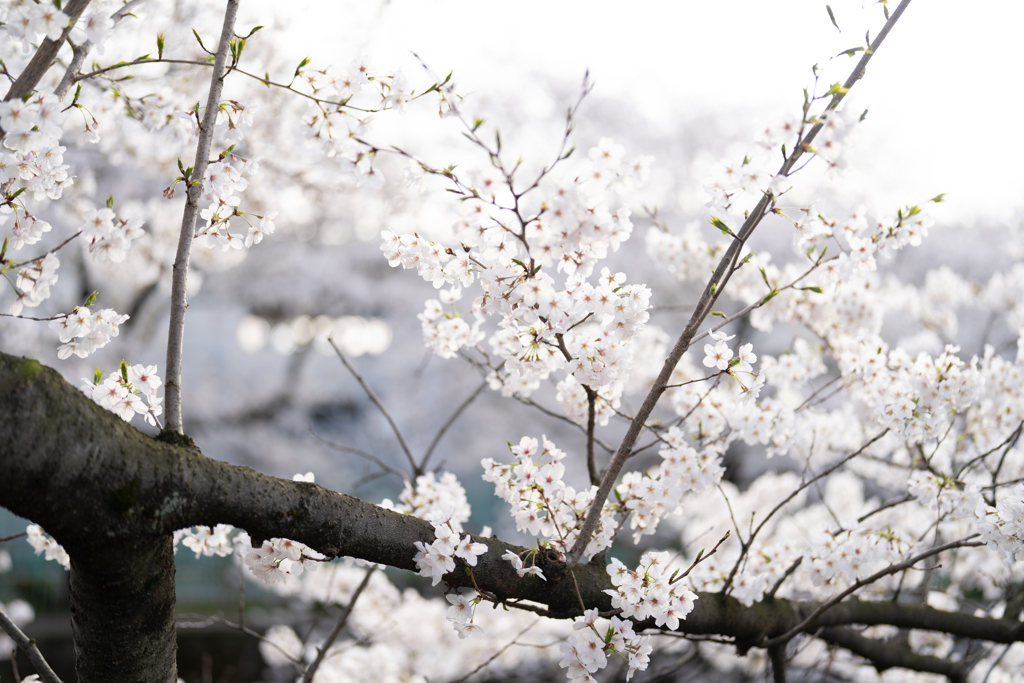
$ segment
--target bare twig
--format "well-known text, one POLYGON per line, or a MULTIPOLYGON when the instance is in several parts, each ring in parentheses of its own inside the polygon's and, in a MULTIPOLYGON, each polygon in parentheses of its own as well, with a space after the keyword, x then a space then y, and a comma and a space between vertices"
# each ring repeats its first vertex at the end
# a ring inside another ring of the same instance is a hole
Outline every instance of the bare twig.
POLYGON ((228 0, 219 44, 214 60, 209 93, 200 132, 193 172, 188 179, 187 201, 183 215, 176 255, 173 267, 170 318, 168 337, 165 383, 166 431, 183 434, 181 403, 181 369, 184 335, 184 318, 187 305, 186 297, 187 273, 199 206, 203 193, 202 183, 206 172, 223 85, 228 54, 233 34, 239 0, 228 0))
POLYGON ((34 640, 28 638, 14 623, 2 609, 0 609, 0 629, 6 632, 29 659, 42 679, 48 683, 62 683, 50 667, 39 651, 34 640))
POLYGON ((409 462, 412 469, 414 478, 424 473, 417 464, 405 440, 393 419, 383 404, 366 382, 350 363, 344 354, 334 341, 332 337, 328 337, 328 341, 343 364, 355 378, 369 398, 380 411, 389 424, 409 462))
POLYGON ((772 517, 801 492, 814 483, 827 476, 863 452, 869 447, 887 434, 889 430, 885 429, 865 443, 858 449, 830 467, 802 484, 774 507, 752 532, 745 541, 741 538, 741 551, 736 563, 733 567, 723 587, 723 594, 728 591, 735 576, 743 562, 749 549, 757 535, 772 517))
POLYGON ((720 547, 731 535, 731 531, 727 531, 725 535, 716 543, 712 550, 705 554, 703 550, 699 551, 694 560, 688 568, 680 574, 671 578, 669 584, 671 585, 683 579, 699 564, 715 554, 720 547))
POLYGON ((318 651, 316 659, 306 670, 300 683, 310 683, 330 648, 344 627, 359 597, 368 584, 377 565, 371 565, 365 574, 363 579, 352 595, 344 611, 331 632, 318 651))
POLYGON ((0 543, 8 542, 12 540, 15 540, 19 538, 27 536, 27 532, 21 532, 21 533, 6 537, 0 538, 0 543))
POLYGON ((310 428, 310 434, 316 439, 325 445, 333 449, 344 452, 354 454, 375 464, 388 474, 394 474, 406 481, 410 481, 408 475, 402 470, 390 466, 385 463, 376 456, 363 450, 336 443, 321 436, 310 428))
POLYGON ((425 471, 427 463, 432 454, 446 432, 452 426, 462 413, 482 392, 489 385, 485 380, 454 412, 440 429, 428 447, 419 466, 419 472, 425 471))
POLYGON ((467 674, 449 683, 462 683, 477 673, 485 668, 497 658, 512 646, 517 644, 518 638, 534 627, 540 620, 536 619, 524 628, 507 644, 501 648, 489 658, 467 674))

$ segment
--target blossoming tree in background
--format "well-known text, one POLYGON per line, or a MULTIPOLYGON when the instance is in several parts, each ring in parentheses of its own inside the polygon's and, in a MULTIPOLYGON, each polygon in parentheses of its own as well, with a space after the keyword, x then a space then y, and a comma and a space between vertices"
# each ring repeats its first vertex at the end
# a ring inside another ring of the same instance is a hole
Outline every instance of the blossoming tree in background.
MULTIPOLYGON (((335 625, 305 642, 283 624, 262 635, 263 658, 305 680, 457 680, 549 662, 574 681, 643 677, 659 651, 727 668, 820 671, 851 679, 886 677, 1015 680, 1022 659, 1021 576, 1024 458, 1016 445, 1024 424, 1020 355, 994 343, 970 358, 954 344, 958 307, 988 311, 1009 330, 1020 328, 1019 267, 976 285, 940 269, 919 287, 879 273, 890 254, 920 245, 931 225, 927 200, 896 208, 887 216, 822 211, 799 190, 803 176, 841 172, 849 133, 861 120, 843 101, 910 2, 885 10, 876 36, 851 52, 847 79, 805 90, 803 109, 762 131, 750 156, 717 164, 704 185, 712 234, 693 226, 679 230, 648 209, 646 247, 655 264, 703 290, 681 330, 662 331, 649 318, 657 293, 607 261, 632 234, 639 208, 631 203, 653 164, 605 138, 585 154, 573 153, 578 104, 568 110, 562 146, 535 169, 507 156, 500 134, 471 117, 447 78, 417 84, 361 60, 339 68, 304 60, 286 82, 246 66, 260 28, 236 29, 237 0, 228 1, 218 42, 196 31, 203 59, 177 55, 178 45, 158 33, 154 52, 132 59, 84 67, 140 2, 115 5, 73 0, 60 7, 17 2, 4 5, 12 86, 1 107, 5 294, 5 324, 49 324, 56 360, 89 356, 115 339, 130 316, 96 304, 102 291, 55 315, 37 316, 57 289, 65 253, 168 281, 170 325, 164 375, 153 358, 136 358, 84 379, 78 391, 35 361, 0 355, 0 504, 33 521, 28 542, 69 569, 79 677, 84 681, 175 680, 174 551, 237 557, 254 577, 296 600, 346 605, 335 625), (381 157, 407 160, 411 181, 448 190, 459 217, 451 231, 383 231, 381 249, 390 265, 414 270, 438 290, 419 315, 426 344, 438 357, 465 359, 504 398, 541 406, 534 398, 548 390, 581 438, 569 445, 531 430, 509 435, 508 454, 482 458, 482 474, 531 544, 515 546, 474 525, 463 484, 414 455, 389 414, 337 345, 336 353, 386 415, 408 460, 402 493, 378 506, 327 490, 303 474, 289 482, 206 458, 185 433, 180 380, 188 288, 197 261, 265 247, 284 216, 271 208, 278 158, 260 158, 256 132, 281 134, 287 118, 258 129, 268 109, 231 93, 285 91, 307 109, 296 125, 332 174, 369 186, 382 184, 381 157), (79 187, 67 147, 101 144, 108 131, 120 141, 104 152, 143 158, 163 174, 162 197, 186 197, 175 246, 147 221, 79 187), (462 130, 482 164, 469 172, 373 138, 368 113, 390 116, 428 103, 462 130), (791 463, 740 488, 723 477, 729 451, 791 463), (766 219, 792 226, 795 259, 752 252, 747 242, 766 219), (887 341, 881 325, 889 313, 920 327, 939 348, 913 353, 887 341), (444 600, 394 588, 377 565, 410 569, 446 588, 444 600), (760 351, 758 333, 789 335, 782 354, 760 351), (137 72, 160 90, 139 96, 122 79, 137 72), (154 439, 129 424, 136 418, 163 429, 154 439), (258 196, 251 188, 267 173, 273 179, 258 196)), ((10 618, 0 623, 50 681, 54 675, 10 618)))

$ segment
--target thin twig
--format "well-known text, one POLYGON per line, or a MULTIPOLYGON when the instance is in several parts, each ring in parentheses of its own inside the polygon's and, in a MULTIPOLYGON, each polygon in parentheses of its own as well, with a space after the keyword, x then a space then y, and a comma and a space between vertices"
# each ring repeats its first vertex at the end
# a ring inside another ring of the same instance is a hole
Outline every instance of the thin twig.
POLYGON ((173 267, 170 318, 168 336, 165 387, 166 431, 184 434, 182 418, 181 399, 182 363, 188 267, 199 209, 199 203, 203 195, 203 180, 206 173, 223 86, 228 53, 233 35, 239 0, 228 0, 218 47, 214 61, 206 108, 200 130, 193 172, 188 179, 187 201, 183 214, 177 249, 173 267))
POLYGON ((375 464, 387 473, 397 475, 406 481, 410 481, 408 475, 402 470, 390 466, 385 463, 374 455, 363 450, 336 443, 321 436, 311 428, 308 430, 313 437, 325 445, 333 449, 344 452, 353 454, 363 458, 375 464))
POLYGON ((501 648, 485 661, 470 672, 458 679, 453 680, 449 683, 462 683, 486 667, 512 646, 517 644, 518 638, 534 627, 541 619, 536 619, 524 628, 507 644, 501 648))
POLYGON ((21 532, 21 533, 6 537, 0 539, 0 543, 9 542, 7 541, 15 540, 19 538, 27 536, 27 532, 21 532))
POLYGON ((27 656, 42 679, 48 683, 62 683, 50 667, 39 651, 34 640, 28 638, 14 623, 2 609, 0 609, 0 626, 27 656))
POLYGON ((423 473, 417 465, 411 451, 396 424, 383 404, 373 391, 350 363, 344 354, 334 341, 332 337, 328 337, 328 341, 335 351, 341 361, 357 381, 370 399, 383 415, 389 424, 409 462, 415 478, 423 473))
POLYGON ((720 547, 731 535, 731 531, 727 531, 725 535, 718 541, 711 551, 705 554, 703 550, 699 551, 693 562, 685 571, 678 575, 671 578, 668 585, 671 585, 683 579, 699 564, 714 555, 720 547))
POLYGON ((888 433, 888 427, 865 443, 858 449, 809 480, 803 483, 788 496, 776 505, 752 532, 745 541, 741 538, 741 550, 740 555, 727 578, 723 587, 723 594, 728 591, 735 576, 743 562, 749 549, 757 535, 772 517, 801 492, 814 483, 827 476, 860 454, 888 433))
POLYGON ((359 597, 368 584, 373 573, 376 569, 376 565, 371 565, 361 582, 351 597, 344 611, 331 632, 318 651, 316 659, 306 670, 300 683, 310 683, 327 654, 330 647, 334 642, 344 627, 359 597))
POLYGON ((786 579, 793 574, 798 567, 802 564, 803 556, 797 558, 776 582, 769 591, 765 593, 763 600, 769 600, 773 599, 775 595, 786 579))
POLYGON ((452 426, 462 413, 481 393, 488 385, 485 380, 454 412, 440 429, 428 447, 419 466, 419 472, 425 471, 427 463, 432 454, 446 432, 452 426))

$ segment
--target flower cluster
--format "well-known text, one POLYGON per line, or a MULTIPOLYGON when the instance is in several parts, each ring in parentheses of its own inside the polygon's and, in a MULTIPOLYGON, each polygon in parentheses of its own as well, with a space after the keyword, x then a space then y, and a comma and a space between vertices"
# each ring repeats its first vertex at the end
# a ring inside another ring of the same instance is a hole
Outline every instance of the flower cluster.
POLYGON ((122 361, 120 372, 103 379, 103 372, 98 370, 92 379, 83 378, 81 388, 84 393, 102 407, 115 413, 128 423, 136 414, 141 414, 148 423, 158 427, 158 418, 162 411, 162 399, 156 392, 163 382, 156 373, 157 367, 138 364, 129 366, 122 361))
POLYGON ((535 562, 536 556, 536 551, 527 551, 529 555, 534 561, 530 566, 525 566, 524 562, 520 554, 515 553, 509 550, 502 557, 502 559, 510 562, 520 578, 528 575, 537 577, 542 580, 547 580, 540 567, 536 566, 535 562))
POLYGON ((420 576, 432 578, 432 585, 437 585, 445 574, 455 570, 455 558, 463 559, 470 567, 476 566, 478 556, 488 551, 486 544, 474 542, 471 535, 460 536, 462 529, 461 524, 453 518, 454 508, 449 508, 446 512, 432 515, 429 519, 434 529, 435 539, 432 543, 426 544, 420 541, 414 542, 418 552, 413 556, 420 576))
POLYGON ((196 237, 203 237, 205 246, 211 249, 219 247, 223 250, 248 248, 261 242, 265 235, 273 233, 275 229, 273 221, 278 212, 272 211, 260 216, 254 216, 260 221, 254 225, 246 216, 252 215, 239 209, 241 198, 234 193, 244 191, 248 186, 248 181, 242 174, 253 174, 258 171, 260 158, 255 156, 247 160, 228 154, 224 159, 210 164, 207 168, 203 183, 204 198, 213 202, 200 212, 200 217, 206 221, 205 225, 197 230, 196 237), (232 217, 240 217, 248 224, 248 232, 244 239, 239 234, 231 232, 229 224, 232 217))
POLYGON ((214 556, 225 557, 233 553, 233 541, 229 535, 235 530, 231 525, 219 524, 213 528, 202 526, 179 530, 174 533, 175 553, 179 542, 195 552, 196 558, 203 556, 214 556))
POLYGON ((616 589, 604 591, 612 597, 613 608, 622 610, 623 616, 640 621, 653 618, 657 626, 666 626, 672 630, 678 629, 679 621, 684 618, 692 611, 697 595, 681 586, 667 572, 671 557, 668 552, 648 552, 643 555, 636 570, 631 570, 614 557, 606 568, 616 589))
POLYGON ((91 254, 116 263, 123 261, 133 240, 143 235, 142 220, 137 218, 127 219, 118 219, 114 211, 109 208, 91 209, 86 212, 81 230, 85 245, 91 254))
POLYGON ((382 500, 381 507, 422 519, 431 520, 446 515, 453 524, 460 525, 469 520, 471 510, 467 500, 465 490, 453 473, 446 472, 438 479, 432 471, 416 478, 415 484, 406 481, 397 505, 389 499, 382 500))
MULTIPOLYGON (((559 371, 594 390, 610 387, 623 380, 632 361, 630 342, 649 320, 650 290, 641 284, 626 285, 626 275, 603 269, 597 282, 588 281, 598 261, 628 238, 632 230, 629 208, 623 207, 613 213, 605 202, 615 191, 642 183, 648 160, 624 163, 622 148, 606 139, 591 151, 590 166, 571 180, 543 179, 536 188, 540 200, 533 213, 525 216, 520 207, 503 207, 493 183, 478 188, 456 183, 466 197, 460 219, 453 228, 456 240, 451 247, 416 234, 382 233, 382 249, 391 265, 413 269, 436 287, 450 286, 442 295, 448 305, 461 299, 461 290, 477 283, 482 291, 470 308, 476 322, 470 324, 454 307, 449 311, 437 299, 428 302, 422 318, 427 345, 446 358, 462 349, 482 341, 481 318, 497 317, 498 329, 489 340, 500 359, 489 378, 492 387, 507 395, 527 396, 552 374, 559 371), (546 269, 554 267, 565 276, 561 283, 546 269)), ((567 385, 561 389, 569 411, 579 403, 578 394, 567 385)), ((622 389, 611 389, 601 401, 615 401, 622 389)))
POLYGON ((617 654, 628 662, 626 681, 630 680, 637 670, 646 670, 652 648, 649 636, 638 636, 633 630, 631 621, 612 616, 606 628, 598 628, 598 609, 586 610, 583 618, 573 624, 574 631, 560 646, 562 657, 559 665, 566 669, 567 678, 575 683, 595 683, 593 674, 607 666, 609 653, 617 654))
POLYGON ((478 596, 468 598, 456 592, 444 596, 451 605, 448 609, 446 619, 451 622, 458 633, 460 640, 475 635, 479 635, 483 633, 482 629, 473 622, 475 608, 482 598, 478 596))
MULTIPOLYGON (((593 498, 596 486, 584 491, 577 491, 563 481, 565 468, 561 461, 566 455, 544 436, 542 450, 536 438, 523 437, 518 445, 509 447, 516 458, 516 463, 500 464, 489 458, 481 462, 485 472, 482 479, 495 484, 495 495, 508 502, 518 530, 549 539, 545 544, 557 551, 562 556, 568 552, 578 535, 593 498), (549 462, 540 464, 545 457, 549 462)), ((602 517, 584 553, 588 559, 610 545, 615 531, 618 506, 609 503, 605 506, 602 517)), ((517 571, 522 569, 522 560, 505 557, 516 564, 517 571)))
MULTIPOLYGON (((408 80, 401 71, 391 74, 382 73, 365 56, 343 69, 332 66, 322 69, 299 69, 298 74, 311 88, 318 98, 339 99, 342 106, 332 107, 322 102, 313 103, 314 111, 304 118, 309 146, 319 147, 326 156, 335 160, 342 171, 351 176, 357 185, 377 189, 383 185, 384 176, 375 164, 377 150, 362 141, 372 126, 372 116, 355 116, 352 109, 344 106, 354 98, 363 97, 364 110, 377 109, 394 109, 403 113, 412 97, 412 89, 408 80)), ((442 100, 442 112, 445 108, 445 88, 435 87, 442 100)))
MULTIPOLYGON (((289 577, 299 576, 305 571, 316 571, 317 563, 324 559, 323 555, 298 542, 289 539, 274 538, 264 541, 259 548, 251 548, 244 556, 243 561, 245 565, 260 582, 270 585, 284 581, 289 577)), ((248 541, 248 535, 243 532, 239 540, 248 541)))
POLYGON ((50 296, 50 288, 57 282, 59 277, 57 273, 60 263, 56 255, 48 252, 44 257, 27 262, 18 268, 15 283, 17 297, 10 307, 9 311, 11 315, 19 316, 25 307, 37 307, 50 296))
POLYGON ((659 467, 647 472, 627 472, 615 490, 618 498, 629 515, 630 528, 634 529, 634 542, 638 543, 643 535, 654 534, 661 519, 680 512, 685 494, 699 492, 718 484, 724 473, 720 454, 710 450, 697 451, 688 444, 684 431, 672 426, 662 438, 666 445, 659 451, 662 461, 659 467))
POLYGON ((58 333, 59 338, 63 345, 58 348, 58 358, 65 359, 73 354, 81 358, 87 357, 119 334, 119 326, 128 320, 128 315, 118 313, 112 309, 91 310, 89 306, 78 306, 69 314, 56 318, 50 322, 50 328, 58 333))
POLYGON ((52 92, 41 90, 26 100, 16 98, 0 104, 0 122, 5 132, 3 144, 11 152, 0 152, 0 183, 19 179, 25 188, 38 200, 48 199, 57 200, 62 196, 63 190, 72 185, 74 181, 67 173, 69 166, 62 163, 66 148, 57 144, 63 130, 64 113, 59 100, 52 92))
POLYGON ((983 539, 994 546, 1011 562, 1015 556, 1018 560, 1024 556, 1024 484, 1017 484, 1013 490, 1012 495, 998 502, 996 506, 979 505, 976 513, 978 517, 983 539))
POLYGON ((36 554, 45 553, 45 559, 56 561, 66 570, 70 570, 70 559, 63 547, 50 536, 44 532, 40 526, 33 524, 29 524, 26 529, 28 543, 32 546, 36 554))

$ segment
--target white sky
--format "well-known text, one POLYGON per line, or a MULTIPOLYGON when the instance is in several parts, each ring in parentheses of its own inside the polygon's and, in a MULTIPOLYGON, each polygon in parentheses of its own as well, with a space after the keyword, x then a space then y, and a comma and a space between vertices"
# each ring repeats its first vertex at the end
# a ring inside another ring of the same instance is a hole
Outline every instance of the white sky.
MULTIPOLYGON (((868 26, 874 35, 884 22, 880 7, 857 0, 831 1, 841 32, 831 25, 822 0, 752 0, 655 2, 595 0, 522 0, 514 4, 480 0, 399 0, 355 3, 345 0, 325 14, 323 2, 307 13, 288 6, 296 34, 295 51, 342 65, 358 54, 369 54, 380 69, 400 65, 413 72, 412 50, 440 73, 453 68, 460 90, 479 93, 524 86, 526 76, 542 72, 575 85, 588 67, 601 97, 624 98, 640 103, 654 122, 663 125, 702 113, 750 111, 749 136, 759 124, 787 112, 798 113, 801 88, 811 84, 810 68, 845 49, 862 45, 868 26)), ((870 109, 868 120, 858 133, 847 181, 855 193, 869 195, 879 211, 947 192, 949 201, 936 209, 937 218, 968 224, 1019 221, 1024 211, 1024 147, 1021 43, 1018 32, 1024 21, 1024 1, 994 0, 966 3, 949 0, 915 0, 870 65, 867 76, 852 92, 857 110, 870 109)), ((845 58, 834 61, 829 80, 843 80, 854 62, 845 58)))

